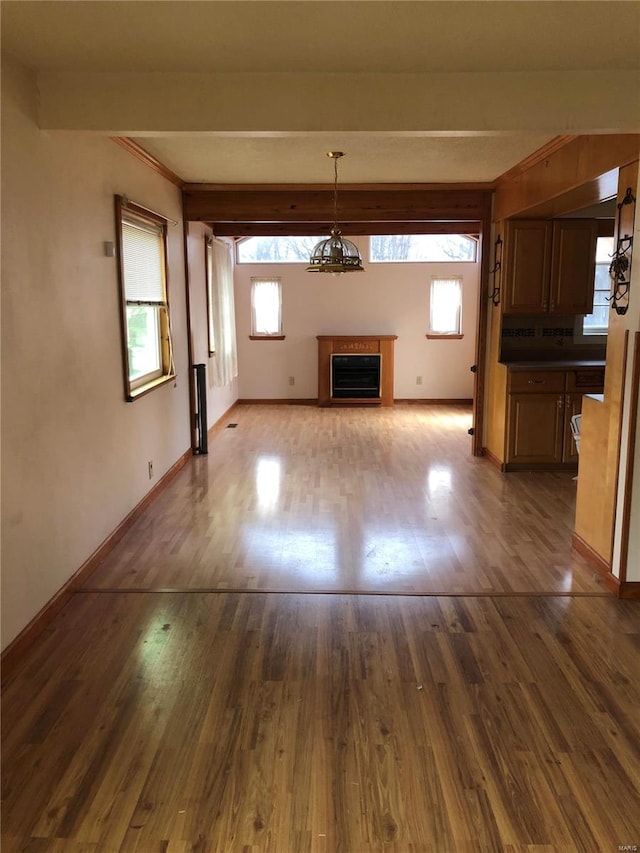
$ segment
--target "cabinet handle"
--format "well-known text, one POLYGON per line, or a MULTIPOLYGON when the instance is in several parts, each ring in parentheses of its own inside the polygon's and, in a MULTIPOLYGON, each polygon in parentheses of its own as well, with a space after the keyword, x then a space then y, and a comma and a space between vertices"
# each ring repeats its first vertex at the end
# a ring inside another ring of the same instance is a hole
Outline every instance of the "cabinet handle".
POLYGON ((570 408, 571 404, 571 399, 570 395, 567 394, 565 398, 565 404, 566 408, 570 408))
POLYGON ((552 301, 550 306, 550 310, 553 311, 555 310, 555 303, 556 302, 552 301))
POLYGON ((561 395, 558 400, 557 405, 560 410, 564 407, 565 403, 564 399, 561 395))
POLYGON ((546 380, 542 379, 529 379, 528 382, 529 385, 537 385, 546 384, 546 380))

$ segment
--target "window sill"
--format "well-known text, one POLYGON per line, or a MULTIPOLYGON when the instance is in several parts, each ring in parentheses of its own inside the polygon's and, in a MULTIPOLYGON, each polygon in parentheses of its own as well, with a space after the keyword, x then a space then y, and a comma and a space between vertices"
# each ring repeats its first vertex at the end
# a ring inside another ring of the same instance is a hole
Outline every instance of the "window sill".
POLYGON ((458 340, 463 339, 464 335, 462 334, 426 334, 426 338, 430 340, 458 340))
POLYGON ((277 341, 285 340, 285 335, 250 335, 248 339, 256 341, 279 340, 277 341))
POLYGON ((126 396, 126 402, 133 402, 160 387, 176 379, 176 374, 173 374, 160 377, 133 390, 129 390, 126 396))

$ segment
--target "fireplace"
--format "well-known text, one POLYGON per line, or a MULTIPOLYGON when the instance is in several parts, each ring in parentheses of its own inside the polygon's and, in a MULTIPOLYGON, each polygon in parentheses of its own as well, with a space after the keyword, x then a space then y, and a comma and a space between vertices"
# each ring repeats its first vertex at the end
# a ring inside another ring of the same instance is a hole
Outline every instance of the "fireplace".
POLYGON ((335 354, 331 354, 331 397, 335 399, 354 398, 380 398, 381 359, 380 354, 335 354))
POLYGON ((394 345, 397 335, 318 335, 318 406, 345 405, 394 406, 394 345))

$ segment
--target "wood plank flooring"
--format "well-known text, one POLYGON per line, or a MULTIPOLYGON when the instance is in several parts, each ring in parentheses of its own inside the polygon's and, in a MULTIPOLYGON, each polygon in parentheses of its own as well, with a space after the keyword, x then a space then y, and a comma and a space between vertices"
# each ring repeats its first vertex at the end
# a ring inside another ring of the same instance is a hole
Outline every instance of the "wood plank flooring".
POLYGON ((604 592, 604 585, 582 557, 571 549, 576 485, 570 472, 521 472, 503 475, 487 461, 470 456, 470 411, 467 407, 403 405, 384 409, 324 409, 313 406, 242 405, 232 413, 237 428, 220 430, 211 440, 208 456, 194 458, 87 581, 86 589, 161 590, 217 589, 445 594, 561 592, 604 592))
POLYGON ((468 413, 464 408, 405 406, 379 411, 245 405, 233 413, 238 427, 215 434, 207 457, 193 459, 151 506, 26 655, 3 692, 2 761, 2 853, 526 853, 597 853, 640 846, 640 602, 615 600, 570 545, 575 484, 568 474, 508 474, 469 454, 468 413))
POLYGON ((236 853, 319 853, 527 851, 617 851, 617 845, 640 843, 639 603, 606 597, 486 597, 454 598, 238 593, 81 593, 70 603, 5 692, 3 723, 3 851, 90 851, 236 853))

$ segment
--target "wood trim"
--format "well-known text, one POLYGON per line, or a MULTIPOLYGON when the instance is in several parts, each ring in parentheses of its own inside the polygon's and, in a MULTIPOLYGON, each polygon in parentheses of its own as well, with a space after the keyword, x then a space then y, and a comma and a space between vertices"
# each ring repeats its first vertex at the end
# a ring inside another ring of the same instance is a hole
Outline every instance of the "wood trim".
POLYGON ((478 291, 478 300, 475 351, 475 363, 476 369, 473 382, 473 417, 472 454, 477 457, 482 454, 484 435, 485 392, 488 343, 488 317, 489 305, 488 296, 491 291, 489 285, 491 262, 491 251, 493 247, 491 240, 491 216, 488 212, 483 220, 479 246, 480 277, 478 291))
POLYGON ((462 334, 426 334, 425 338, 429 340, 458 340, 463 339, 464 335, 462 334))
POLYGON ((233 411, 237 408, 238 402, 239 401, 235 401, 208 429, 208 435, 211 437, 222 429, 225 428, 223 422, 227 420, 231 415, 233 411))
POLYGON ((576 135, 558 135, 526 157, 497 178, 500 181, 512 179, 525 172, 537 164, 542 163, 555 153, 576 139, 576 135))
POLYGON ((612 574, 610 564, 605 561, 584 539, 574 532, 572 535, 572 546, 592 567, 596 569, 603 578, 608 589, 619 597, 621 581, 612 574))
POLYGON ((88 594, 113 594, 162 596, 167 594, 194 595, 218 595, 222 594, 261 595, 281 595, 285 594, 311 596, 336 596, 397 597, 410 599, 425 598, 484 598, 488 599, 505 598, 608 598, 609 594, 605 592, 543 590, 539 591, 500 591, 456 592, 446 589, 426 592, 382 590, 343 589, 337 590, 332 589, 318 590, 288 586, 280 588, 270 587, 266 588, 232 587, 216 588, 175 586, 177 587, 160 587, 151 589, 147 587, 84 587, 82 592, 88 594))
POLYGON ((243 398, 236 401, 238 405, 318 405, 318 398, 312 398, 243 398))
POLYGON ((491 451, 487 448, 483 447, 480 455, 486 457, 488 461, 502 473, 506 472, 506 465, 491 451))
POLYGON ((626 583, 631 519, 631 502, 634 477, 633 477, 637 431, 638 405, 640 390, 640 331, 636 331, 634 337, 634 351, 632 371, 630 408, 630 419, 628 433, 628 446, 624 478, 625 485, 622 512, 622 523, 620 553, 620 579, 622 583, 626 583))
POLYGON ((126 402, 134 402, 161 387, 177 379, 177 374, 166 375, 158 378, 129 393, 126 397, 126 402))
POLYGON ((624 599, 640 600, 640 582, 627 582, 625 581, 620 584, 619 598, 624 599))
POLYGON ((340 398, 330 397, 328 401, 325 405, 338 408, 346 406, 369 407, 384 406, 382 397, 372 398, 340 398))
MULTIPOLYGON (((189 368, 188 385, 189 419, 189 426, 191 441, 191 449, 195 453, 198 448, 198 441, 196 423, 196 382, 194 370, 194 352, 191 316, 191 286, 192 282, 191 271, 191 265, 189 261, 189 226, 183 214, 183 249, 185 273, 185 303, 187 334, 187 351, 189 368)), ((206 256, 205 258, 205 277, 206 275, 206 256)))
POLYGON ((119 145, 147 166, 181 189, 186 185, 184 181, 154 156, 141 147, 136 141, 128 137, 110 137, 112 141, 119 145))
POLYGON ((400 404, 417 405, 436 405, 459 406, 467 408, 473 404, 473 398, 394 398, 394 403, 400 404))
MULTIPOLYGON (((339 183, 339 194, 343 191, 368 192, 376 194, 387 191, 392 193, 401 192, 421 193, 432 191, 440 192, 445 188, 453 192, 478 192, 491 193, 495 187, 495 181, 486 182, 465 182, 445 184, 433 183, 339 183)), ((184 184, 187 190, 198 192, 230 192, 242 194, 251 194, 257 191, 278 192, 325 192, 330 195, 334 192, 333 184, 323 183, 307 184, 303 183, 227 184, 223 183, 189 182, 184 184)))
POLYGON ((275 340, 280 341, 285 340, 286 335, 248 335, 249 339, 253 341, 260 341, 275 340))
POLYGON ((84 591, 84 583, 123 537, 153 500, 167 487, 192 456, 192 450, 188 449, 174 464, 157 483, 127 515, 115 529, 45 605, 2 653, 1 658, 3 685, 11 678, 27 651, 77 592, 84 591))

